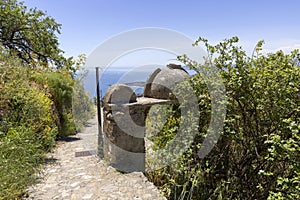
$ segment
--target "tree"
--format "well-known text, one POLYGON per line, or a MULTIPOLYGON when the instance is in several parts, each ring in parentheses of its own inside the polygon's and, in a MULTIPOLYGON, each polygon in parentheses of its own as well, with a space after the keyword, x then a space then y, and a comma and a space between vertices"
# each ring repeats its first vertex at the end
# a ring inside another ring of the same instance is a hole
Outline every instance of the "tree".
POLYGON ((56 23, 54 19, 46 15, 43 11, 33 8, 28 9, 23 2, 18 2, 18 0, 0 0, 0 41, 2 46, 11 53, 15 54, 22 59, 23 62, 28 63, 33 63, 40 62, 46 64, 50 63, 60 67, 67 65, 68 61, 62 55, 63 51, 59 48, 59 44, 57 36, 60 32, 61 24, 56 23))

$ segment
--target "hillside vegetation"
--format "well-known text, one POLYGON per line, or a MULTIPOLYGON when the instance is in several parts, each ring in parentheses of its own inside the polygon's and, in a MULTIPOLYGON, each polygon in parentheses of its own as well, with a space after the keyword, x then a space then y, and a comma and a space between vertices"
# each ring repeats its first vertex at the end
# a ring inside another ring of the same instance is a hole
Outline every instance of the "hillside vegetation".
MULTIPOLYGON (((209 44, 206 39, 199 38, 194 45, 204 44, 208 52, 208 57, 205 63, 198 63, 184 56, 178 58, 197 73, 189 81, 178 86, 178 94, 182 96, 186 95, 185 84, 192 85, 199 101, 199 123, 196 131, 196 135, 190 148, 175 162, 159 170, 148 172, 147 176, 162 190, 169 199, 284 199, 300 199, 300 137, 299 133, 300 127, 300 72, 299 63, 300 55, 298 49, 286 55, 281 50, 275 53, 261 54, 263 41, 259 42, 251 56, 246 55, 245 51, 236 44, 239 38, 235 37, 223 41, 214 46, 209 44), (224 127, 220 137, 209 154, 200 159, 198 153, 207 134, 212 114, 212 101, 211 97, 220 82, 206 79, 207 75, 207 68, 215 66, 220 74, 226 90, 226 102, 215 101, 218 105, 225 104, 227 109, 224 123, 224 127), (212 86, 210 91, 207 86, 208 81, 212 86)), ((180 123, 193 116, 181 116, 181 109, 189 103, 184 101, 180 106, 172 106, 168 108, 168 119, 159 132, 153 133, 158 122, 154 119, 148 118, 148 134, 156 136, 151 138, 157 149, 164 147, 178 133, 180 123)), ((192 125, 185 128, 182 134, 190 134, 196 126, 192 125)), ((166 110, 161 110, 161 116, 165 115, 166 110)), ((156 118, 161 117, 156 112, 156 118)))
POLYGON ((84 57, 80 56, 77 61, 72 58, 65 58, 59 48, 56 35, 59 31, 60 26, 50 17, 46 16, 43 12, 36 9, 27 9, 23 4, 13 0, 0 0, 0 7, 0 199, 16 199, 24 195, 25 189, 35 182, 40 166, 45 160, 45 154, 54 148, 56 140, 76 133, 93 114, 93 106, 76 72, 84 63, 84 57))

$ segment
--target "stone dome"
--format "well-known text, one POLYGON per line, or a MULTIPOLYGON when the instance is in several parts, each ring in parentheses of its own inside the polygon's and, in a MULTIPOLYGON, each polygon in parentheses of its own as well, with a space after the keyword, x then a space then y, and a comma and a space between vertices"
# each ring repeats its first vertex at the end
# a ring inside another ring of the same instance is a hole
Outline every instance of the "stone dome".
POLYGON ((105 94, 104 99, 104 103, 113 104, 121 104, 132 103, 137 101, 136 99, 137 97, 133 90, 128 86, 124 84, 115 84, 111 86, 110 86, 106 93, 105 94))
POLYGON ((189 77, 189 75, 186 70, 185 70, 180 66, 182 65, 169 64, 169 65, 161 70, 160 68, 156 69, 147 79, 144 91, 144 97, 154 98, 159 99, 173 99, 172 96, 172 90, 175 85, 183 81, 187 78, 189 77))

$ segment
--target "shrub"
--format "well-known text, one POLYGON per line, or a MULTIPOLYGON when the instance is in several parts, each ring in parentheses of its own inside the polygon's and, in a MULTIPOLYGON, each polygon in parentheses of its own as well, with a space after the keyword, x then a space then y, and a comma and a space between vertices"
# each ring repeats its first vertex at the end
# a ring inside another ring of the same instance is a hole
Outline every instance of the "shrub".
MULTIPOLYGON (((194 45, 203 42, 208 51, 208 58, 206 63, 200 64, 190 60, 185 55, 178 58, 199 73, 190 80, 198 97, 201 120, 199 124, 198 132, 191 147, 178 161, 158 171, 148 174, 170 199, 300 199, 299 179, 300 169, 299 124, 300 114, 300 85, 299 52, 296 50, 287 55, 280 51, 265 55, 261 54, 262 41, 258 43, 251 58, 237 44, 238 38, 234 37, 228 40, 224 40, 215 46, 210 45, 205 39, 199 38, 194 45), (219 69, 226 88, 227 104, 227 112, 223 131, 217 143, 209 154, 201 160, 197 154, 208 128, 210 115, 206 115, 210 110, 211 102, 204 82, 203 69, 213 64, 219 69)), ((176 122, 172 126, 177 127, 176 122)))
POLYGON ((57 72, 46 72, 42 71, 33 75, 33 80, 41 84, 46 86, 49 90, 51 100, 54 102, 53 106, 54 112, 57 116, 58 121, 56 121, 58 129, 58 137, 63 137, 76 134, 76 128, 74 120, 72 113, 72 103, 73 89, 75 82, 72 78, 69 73, 57 72))
POLYGON ((92 101, 89 97, 88 93, 84 90, 83 81, 79 79, 76 79, 76 80, 73 92, 72 105, 72 111, 74 120, 76 125, 77 131, 81 131, 88 120, 92 118, 95 114, 95 107, 92 101))
POLYGON ((44 162, 44 155, 54 147, 56 138, 65 136, 76 133, 75 122, 81 127, 92 116, 93 106, 85 91, 81 82, 72 78, 71 73, 63 70, 55 73, 53 69, 35 66, 34 71, 30 66, 24 67, 22 63, 15 57, 2 51, 0 54, 0 158, 0 199, 14 199, 22 196, 27 186, 34 183, 36 173, 40 164, 44 162), (78 118, 74 118, 72 109, 75 105, 75 114, 78 118))
POLYGON ((11 66, 10 63, 4 63, 0 68, 1 72, 3 72, 2 77, 2 88, 0 100, 5 112, 2 113, 0 117, 1 122, 0 126, 1 130, 5 133, 11 128, 22 126, 29 128, 36 134, 35 139, 40 142, 46 151, 51 149, 54 145, 57 132, 57 128, 55 122, 56 118, 52 111, 53 102, 51 101, 50 96, 43 85, 36 84, 36 83, 29 80, 30 70, 22 67, 11 66))
POLYGON ((1 111, 0 116, 0 199, 13 199, 18 197, 23 194, 24 190, 28 185, 33 183, 35 179, 34 175, 38 166, 43 162, 44 154, 52 148, 55 144, 55 138, 57 134, 57 128, 55 122, 55 115, 53 115, 52 108, 53 103, 45 86, 30 81, 30 77, 32 72, 29 68, 20 67, 17 59, 13 57, 8 57, 4 54, 0 54, 0 85, 1 89, 0 102, 1 111))
POLYGON ((36 133, 27 127, 20 126, 18 127, 10 128, 5 134, 0 131, 0 150, 1 154, 0 163, 0 199, 14 199, 23 195, 24 191, 28 185, 33 184, 35 180, 34 176, 36 169, 43 161, 44 156, 43 145, 39 141, 35 139, 36 133))

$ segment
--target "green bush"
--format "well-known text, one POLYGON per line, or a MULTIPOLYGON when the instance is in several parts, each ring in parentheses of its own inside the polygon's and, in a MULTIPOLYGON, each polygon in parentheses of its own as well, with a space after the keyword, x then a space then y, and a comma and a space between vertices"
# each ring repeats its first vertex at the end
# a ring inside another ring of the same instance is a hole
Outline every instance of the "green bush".
POLYGON ((32 184, 36 181, 34 175, 38 166, 43 163, 44 157, 44 153, 43 146, 40 141, 35 139, 36 133, 27 127, 21 126, 18 127, 10 128, 5 134, 0 131, 0 150, 1 154, 0 163, 0 199, 14 199, 23 195, 24 191, 28 185, 32 184))
POLYGON ((74 120, 72 113, 72 103, 73 89, 75 82, 72 78, 70 74, 66 72, 40 72, 33 75, 33 80, 41 84, 46 86, 49 90, 51 97, 50 97, 54 103, 54 113, 58 116, 58 120, 56 121, 58 129, 58 137, 63 137, 76 134, 76 128, 74 120))
POLYGON ((52 108, 53 103, 47 90, 44 86, 31 81, 30 78, 32 72, 30 69, 22 67, 15 57, 8 57, 4 53, 0 55, 0 86, 1 88, 0 103, 1 110, 0 115, 0 199, 13 199, 21 196, 28 185, 32 184, 35 179, 34 175, 38 166, 42 163, 45 153, 50 150, 55 144, 55 140, 57 133, 57 128, 55 122, 55 115, 53 115, 52 108))
MULTIPOLYGON (((173 199, 300 199, 299 179, 300 169, 299 125, 300 117, 300 85, 299 52, 295 50, 288 55, 280 51, 265 55, 261 55, 261 47, 263 42, 259 42, 250 58, 241 47, 237 46, 238 38, 227 39, 214 46, 208 44, 207 40, 200 37, 196 44, 203 42, 208 51, 209 55, 206 63, 200 64, 190 60, 185 55, 178 58, 199 73, 190 80, 199 99, 200 121, 198 131, 191 148, 176 162, 158 171, 151 172, 147 175, 163 190, 168 198, 173 199), (224 123, 224 129, 217 143, 209 154, 201 160, 197 154, 200 148, 209 125, 211 104, 210 95, 204 82, 203 69, 212 64, 219 69, 226 88, 227 104, 227 111, 224 123)), ((173 131, 179 123, 173 123, 173 131)), ((170 123, 164 126, 170 128, 170 123)))
POLYGON ((67 71, 55 72, 51 69, 42 67, 38 68, 36 65, 34 70, 28 66, 24 67, 22 63, 15 57, 2 51, 0 54, 0 199, 13 199, 18 198, 23 195, 26 188, 36 180, 35 175, 39 168, 39 165, 44 162, 44 155, 54 147, 56 138, 65 136, 76 133, 75 126, 75 119, 73 115, 73 104, 82 106, 87 109, 89 114, 77 110, 80 119, 79 124, 81 127, 91 116, 92 104, 79 81, 75 81, 67 71), (78 89, 74 90, 74 82, 78 82, 78 89), (74 99, 74 91, 76 95, 74 99))
POLYGON ((77 131, 81 131, 84 127, 85 126, 87 121, 92 118, 95 114, 95 107, 92 101, 89 97, 88 93, 84 90, 83 81, 79 79, 76 79, 76 80, 73 92, 72 105, 72 111, 74 120, 76 125, 77 131))
POLYGON ((76 125, 77 131, 81 131, 84 127, 85 126, 87 121, 92 118, 95 114, 95 107, 92 101, 89 97, 88 91, 87 93, 84 88, 84 84, 88 71, 81 67, 85 65, 86 55, 82 54, 83 55, 79 55, 77 59, 73 61, 72 65, 73 63, 74 69, 78 70, 72 76, 75 81, 73 89, 72 102, 72 111, 74 120, 76 125))
MULTIPOLYGON (((62 55, 63 51, 58 46, 57 34, 59 34, 61 25, 55 22, 55 20, 36 8, 27 8, 24 3, 17 0, 2 0, 0 3, 0 30, 1 34, 0 55, 0 199, 19 199, 24 192, 27 186, 33 183, 35 179, 34 175, 43 160, 45 153, 51 150, 55 143, 56 137, 63 137, 76 133, 75 120, 72 111, 72 99, 74 86, 75 82, 74 77, 76 72, 85 60, 85 56, 81 55, 77 61, 74 61, 72 57, 67 59, 62 55)), ((82 97, 85 104, 89 104, 86 94, 82 88, 76 95, 82 97)), ((84 116, 80 122, 84 123, 88 116, 84 116)))
POLYGON ((165 147, 170 140, 174 138, 176 133, 177 133, 180 122, 180 112, 178 112, 179 107, 175 105, 172 105, 168 106, 153 106, 148 114, 148 117, 146 121, 147 127, 147 137, 154 143, 153 148, 155 150, 165 147), (156 123, 150 123, 154 121, 156 121, 156 123))
POLYGON ((0 102, 3 102, 2 106, 4 111, 0 117, 1 123, 0 125, 1 131, 6 132, 11 128, 22 126, 29 128, 36 134, 34 138, 40 142, 46 151, 50 150, 54 146, 57 133, 57 127, 55 123, 56 118, 52 110, 53 103, 50 98, 50 94, 48 94, 45 87, 29 80, 30 74, 30 70, 25 68, 12 66, 7 62, 0 67, 1 72, 3 72, 2 77, 2 88, 0 102))
POLYGON ((65 71, 61 71, 59 72, 42 72, 36 73, 32 76, 33 80, 45 86, 49 89, 50 97, 54 103, 54 111, 58 117, 57 123, 58 129, 58 137, 64 137, 70 135, 74 135, 83 128, 87 120, 89 120, 94 114, 94 108, 88 94, 84 89, 83 82, 83 77, 78 77, 75 79, 73 79, 70 73, 65 71))

